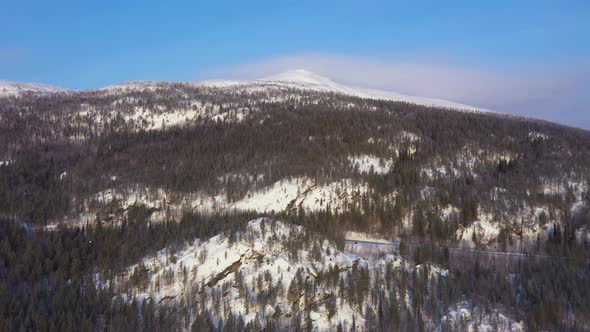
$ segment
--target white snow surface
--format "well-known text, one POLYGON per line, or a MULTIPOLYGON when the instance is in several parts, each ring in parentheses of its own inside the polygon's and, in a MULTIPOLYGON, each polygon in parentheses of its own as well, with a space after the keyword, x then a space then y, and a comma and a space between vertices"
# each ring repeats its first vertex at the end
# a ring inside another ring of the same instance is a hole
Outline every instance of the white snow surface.
POLYGON ((452 307, 447 314, 441 320, 441 325, 437 327, 436 331, 440 331, 444 330, 442 325, 445 324, 452 330, 469 331, 467 332, 476 331, 488 332, 497 331, 525 331, 524 321, 516 321, 508 316, 502 310, 496 309, 485 311, 478 307, 474 307, 467 302, 462 302, 452 307))
MULTIPOLYGON (((257 80, 233 80, 215 79, 186 83, 193 86, 197 86, 219 88, 246 88, 247 92, 257 92, 275 88, 287 88, 341 94, 370 99, 377 99, 406 102, 416 104, 462 110, 483 111, 489 111, 484 109, 441 99, 411 96, 389 91, 349 86, 337 83, 325 77, 316 74, 310 71, 300 69, 298 70, 292 70, 257 80)), ((167 82, 149 81, 137 82, 122 83, 99 88, 98 90, 113 92, 120 91, 134 90, 153 89, 159 84, 167 82)))
MULTIPOLYGON (((429 106, 471 111, 489 111, 484 109, 442 99, 412 96, 389 91, 349 86, 337 83, 327 78, 306 70, 299 69, 288 71, 257 80, 209 80, 193 82, 149 81, 143 81, 120 83, 110 85, 96 89, 95 91, 114 93, 131 91, 154 90, 159 86, 173 84, 185 84, 196 86, 231 89, 231 88, 246 87, 246 92, 258 92, 270 89, 285 88, 349 95, 362 98, 398 101, 429 106)), ((25 83, 10 81, 0 81, 0 96, 7 95, 19 95, 23 92, 28 91, 39 93, 49 93, 71 91, 66 89, 45 84, 35 83, 25 83)))
POLYGON ((159 85, 173 83, 168 81, 133 81, 131 82, 126 82, 113 84, 96 89, 98 91, 113 93, 118 92, 138 91, 142 91, 145 89, 154 91, 159 85))
POLYGON ((464 244, 471 246, 475 245, 472 241, 473 234, 475 233, 476 238, 479 243, 486 244, 490 244, 494 242, 497 238, 500 232, 500 226, 501 226, 498 222, 494 222, 492 216, 480 213, 480 217, 479 220, 475 221, 467 227, 460 226, 456 233, 456 238, 464 244))
POLYGON ((309 71, 308 70, 292 70, 258 80, 258 82, 264 82, 282 85, 289 87, 294 88, 324 92, 329 92, 371 99, 379 99, 406 102, 416 104, 464 110, 487 111, 479 108, 450 101, 439 99, 411 96, 389 91, 362 88, 343 85, 309 71))
POLYGON ((219 195, 211 199, 204 198, 195 205, 195 210, 254 210, 258 212, 278 212, 301 208, 307 211, 315 211, 324 210, 329 206, 332 211, 344 211, 352 204, 356 204, 360 194, 366 193, 369 187, 365 182, 355 183, 349 178, 326 184, 318 184, 308 178, 292 178, 281 180, 262 190, 250 191, 240 200, 236 202, 228 203, 223 195, 219 195))
POLYGON ((36 93, 41 94, 45 94, 61 92, 66 92, 70 90, 56 86, 53 86, 48 84, 38 83, 16 82, 17 81, 0 80, 0 97, 5 96, 18 96, 26 92, 36 93))
POLYGON ((372 155, 360 155, 358 156, 349 156, 348 159, 350 163, 352 168, 362 174, 365 173, 370 173, 372 167, 374 174, 385 174, 389 172, 389 170, 393 164, 393 159, 380 158, 372 155))
POLYGON ((211 80, 207 80, 191 83, 194 87, 195 86, 216 87, 219 88, 229 87, 243 85, 251 84, 251 82, 245 81, 233 80, 213 79, 211 80))
POLYGON ((384 244, 391 245, 395 243, 390 240, 389 240, 382 238, 377 234, 373 234, 369 233, 352 231, 347 231, 345 234, 345 240, 354 241, 359 241, 370 242, 378 244, 384 244))
MULTIPOLYGON (((201 192, 185 193, 172 192, 161 188, 155 188, 140 186, 113 187, 96 193, 84 201, 87 211, 76 218, 70 218, 65 221, 52 223, 48 228, 55 228, 59 223, 68 226, 78 226, 96 222, 96 213, 100 211, 112 211, 103 215, 111 215, 114 226, 124 217, 127 209, 134 205, 144 205, 153 211, 150 216, 150 221, 159 222, 173 218, 179 219, 185 211, 191 211, 209 213, 240 211, 255 211, 262 214, 274 212, 296 211, 302 209, 308 212, 321 211, 325 210, 329 207, 331 211, 346 211, 353 207, 360 208, 360 196, 369 190, 366 182, 356 182, 351 179, 346 179, 324 184, 317 184, 312 178, 298 177, 280 180, 264 188, 250 191, 243 197, 236 201, 228 201, 227 194, 223 192, 213 195, 201 192), (109 206, 117 206, 113 211, 109 206)), ((111 181, 116 185, 117 176, 112 176, 111 181)))
POLYGON ((550 137, 550 136, 544 133, 539 132, 535 131, 532 131, 528 133, 528 136, 531 141, 541 140, 540 141, 548 140, 550 137))

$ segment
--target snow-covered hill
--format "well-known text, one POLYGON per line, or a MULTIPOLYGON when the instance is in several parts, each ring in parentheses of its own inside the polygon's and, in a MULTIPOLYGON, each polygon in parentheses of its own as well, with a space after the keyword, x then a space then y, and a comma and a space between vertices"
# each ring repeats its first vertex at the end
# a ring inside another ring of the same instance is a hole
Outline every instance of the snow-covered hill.
POLYGON ((113 93, 121 92, 138 91, 148 90, 152 91, 159 86, 165 86, 173 83, 174 82, 160 81, 134 81, 130 82, 126 82, 113 84, 96 89, 96 91, 106 92, 113 93))
MULTIPOLYGON (((143 81, 119 83, 99 88, 94 91, 113 93, 118 93, 132 91, 153 90, 160 86, 168 86, 172 84, 185 84, 193 86, 202 86, 229 89, 233 88, 248 92, 257 92, 268 89, 287 88, 347 95, 364 98, 406 102, 415 104, 440 107, 463 110, 483 111, 487 110, 476 107, 441 99, 411 96, 389 91, 347 86, 335 82, 330 79, 306 70, 292 70, 256 80, 207 80, 193 83, 165 81, 143 81)), ((39 83, 24 83, 12 81, 0 81, 0 96, 17 96, 24 92, 41 93, 50 93, 71 91, 63 88, 39 83)))
POLYGON ((0 96, 17 96, 21 94, 26 92, 44 94, 60 92, 66 92, 70 90, 59 87, 41 83, 31 83, 19 82, 4 80, 0 80, 0 96))
MULTIPOLYGON (((165 87, 174 84, 184 84, 192 86, 199 86, 228 89, 236 89, 247 92, 256 92, 288 88, 310 91, 341 94, 370 99, 377 99, 406 102, 415 104, 440 107, 463 110, 483 111, 487 110, 476 107, 441 99, 411 96, 389 91, 348 86, 334 82, 330 79, 306 70, 292 70, 256 80, 208 80, 197 82, 147 81, 127 82, 110 85, 96 89, 95 91, 111 93, 122 93, 132 91, 154 90, 159 87, 165 87)), ((23 83, 11 81, 0 81, 0 95, 19 95, 24 92, 43 93, 65 92, 71 90, 40 83, 23 83)))
POLYGON ((290 86, 294 88, 299 88, 325 92, 332 92, 364 98, 389 100, 406 102, 423 105, 449 108, 467 110, 475 110, 484 111, 483 109, 446 100, 405 95, 395 92, 357 87, 352 87, 340 84, 306 70, 293 70, 265 78, 260 81, 276 84, 281 84, 290 86))
POLYGON ((224 88, 240 87, 249 90, 258 90, 262 87, 277 87, 298 89, 340 94, 371 99, 377 99, 406 102, 415 104, 448 108, 454 109, 480 111, 488 111, 484 109, 441 99, 423 97, 411 96, 389 91, 348 86, 337 83, 328 78, 316 74, 310 71, 300 69, 298 70, 291 70, 264 78, 251 81, 211 80, 194 83, 196 85, 224 88))

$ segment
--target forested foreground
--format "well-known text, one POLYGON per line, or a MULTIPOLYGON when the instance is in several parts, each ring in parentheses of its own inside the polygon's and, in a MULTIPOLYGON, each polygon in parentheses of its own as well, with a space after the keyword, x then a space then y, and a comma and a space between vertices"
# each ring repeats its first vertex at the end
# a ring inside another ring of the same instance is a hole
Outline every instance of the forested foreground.
POLYGON ((89 228, 60 229, 53 231, 31 230, 7 220, 1 220, 0 309, 2 316, 0 330, 7 331, 32 330, 37 331, 58 331, 101 330, 106 327, 110 330, 143 329, 175 330, 174 323, 164 307, 156 313, 153 304, 139 307, 137 303, 127 303, 110 289, 102 287, 95 279, 95 273, 101 271, 113 276, 120 272, 127 266, 147 254, 153 253, 163 248, 173 249, 185 241, 196 238, 206 238, 223 231, 234 231, 243 225, 249 215, 204 217, 191 216, 177 222, 150 224, 139 213, 130 215, 129 221, 116 228, 98 226, 89 228), (139 325, 139 317, 144 324, 150 321, 155 325, 139 325))
MULTIPOLYGON (((527 330, 584 330, 589 328, 590 296, 590 266, 587 249, 560 247, 560 254, 570 258, 537 259, 533 257, 518 260, 508 271, 501 262, 466 254, 458 265, 449 254, 448 249, 425 241, 418 247, 402 246, 400 264, 389 263, 381 269, 371 268, 357 262, 344 272, 335 265, 310 279, 309 271, 298 270, 286 292, 273 284, 275 276, 260 274, 249 284, 239 272, 219 287, 196 283, 172 304, 162 305, 149 298, 127 298, 137 290, 138 294, 154 271, 137 269, 127 278, 127 288, 115 287, 117 278, 131 263, 165 248, 173 260, 175 251, 194 238, 206 239, 221 232, 237 243, 251 215, 217 216, 187 215, 178 222, 151 224, 138 213, 119 227, 64 228, 52 231, 30 230, 5 220, 1 223, 0 284, 0 329, 8 331, 29 330, 43 331, 148 330, 176 330, 187 328, 197 331, 210 330, 307 330, 313 327, 310 314, 320 306, 328 308, 328 317, 334 317, 345 303, 363 314, 352 319, 362 319, 361 329, 384 331, 399 330, 454 330, 467 327, 466 323, 445 321, 444 317, 453 307, 466 301, 480 312, 488 314, 502 307, 517 321, 523 321, 527 330), (238 294, 252 300, 250 311, 255 312, 268 305, 277 308, 289 307, 290 316, 281 316, 281 308, 272 317, 261 314, 246 325, 244 319, 231 311, 232 305, 222 294, 232 288, 239 289, 238 294), (435 272, 447 269, 448 274, 435 272)), ((312 232, 299 240, 284 238, 286 252, 295 252, 307 249, 318 257, 332 254, 313 249, 326 234, 312 232)), ((337 222, 338 217, 322 214, 304 217, 329 224, 337 222)), ((354 329, 354 321, 334 323, 335 329, 354 329)), ((489 325, 496 329, 508 328, 492 318, 489 325)), ((182 278, 182 271, 172 271, 173 278, 182 278)), ((300 217, 291 217, 291 222, 297 223, 300 217)))

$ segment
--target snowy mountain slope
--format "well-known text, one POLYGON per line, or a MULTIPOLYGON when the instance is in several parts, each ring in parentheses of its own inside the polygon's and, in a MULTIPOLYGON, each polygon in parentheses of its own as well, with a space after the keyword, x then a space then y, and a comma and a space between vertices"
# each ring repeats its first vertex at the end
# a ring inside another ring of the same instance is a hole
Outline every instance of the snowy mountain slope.
MULTIPOLYGON (((202 193, 186 193, 170 192, 160 188, 156 189, 138 186, 122 188, 112 188, 96 193, 86 203, 94 207, 72 219, 65 220, 61 222, 49 224, 46 228, 51 229, 55 228, 60 224, 72 227, 92 224, 99 219, 104 221, 109 220, 111 225, 116 225, 118 221, 123 220, 127 210, 132 206, 144 205, 151 210, 150 220, 157 222, 165 221, 171 217, 180 218, 185 211, 191 211, 203 213, 220 213, 254 211, 263 214, 274 212, 290 212, 302 209, 307 212, 322 211, 329 207, 333 211, 343 212, 348 211, 353 207, 360 209, 360 195, 368 192, 368 185, 364 182, 355 182, 350 179, 343 179, 339 181, 321 185, 308 178, 293 178, 278 181, 272 185, 259 190, 251 190, 242 199, 232 202, 227 202, 227 194, 223 192, 216 195, 209 195, 202 193)), ((394 200, 394 194, 389 198, 394 200)))
POLYGON ((301 70, 291 70, 264 78, 250 81, 224 80, 210 80, 192 83, 196 86, 203 86, 223 88, 244 88, 251 91, 260 90, 261 87, 272 88, 288 88, 321 92, 341 94, 370 99, 377 99, 406 102, 415 104, 448 108, 454 109, 478 111, 489 111, 484 109, 450 101, 440 99, 411 96, 388 91, 358 87, 352 87, 340 84, 333 81, 328 78, 318 75, 310 71, 301 70))
MULTIPOLYGON (((336 266, 345 271, 351 268, 354 263, 362 260, 358 257, 352 256, 337 250, 333 243, 325 241, 317 242, 323 252, 328 251, 332 254, 315 257, 310 250, 300 250, 293 256, 286 247, 285 239, 293 240, 303 238, 306 232, 301 226, 294 226, 262 218, 249 222, 246 230, 236 235, 236 239, 233 243, 227 236, 219 235, 203 242, 198 240, 175 254, 172 261, 164 250, 154 257, 147 257, 141 262, 149 271, 146 287, 128 295, 143 299, 152 299, 156 304, 179 300, 186 295, 192 300, 203 301, 206 307, 213 309, 215 293, 224 288, 224 301, 229 301, 233 316, 242 316, 246 324, 257 318, 276 315, 280 318, 291 315, 292 308, 286 297, 290 285, 300 271, 305 278, 316 277, 321 273, 325 273, 336 266), (275 307, 269 305, 257 307, 255 298, 263 295, 261 290, 257 290, 258 278, 264 277, 265 289, 277 289, 282 296, 275 307), (187 275, 188 278, 175 277, 167 282, 166 274, 187 275), (197 294, 192 293, 197 289, 197 294)), ((314 313, 314 327, 322 331, 341 322, 351 324, 353 314, 359 318, 363 315, 342 300, 339 312, 329 320, 324 306, 320 304, 314 313)), ((138 264, 128 268, 129 275, 133 274, 138 264)), ((325 294, 331 294, 332 290, 324 289, 325 294)), ((369 263, 363 260, 362 265, 369 263)))
POLYGON ((214 87, 221 88, 237 86, 254 84, 256 82, 252 81, 229 80, 219 79, 210 79, 212 80, 207 80, 195 82, 190 83, 191 85, 199 87, 199 86, 210 87, 214 87))
MULTIPOLYGON (((281 89, 287 88, 320 92, 341 94, 363 98, 388 100, 405 102, 422 105, 448 108, 453 109, 479 111, 487 111, 487 110, 455 102, 440 99, 411 96, 389 91, 346 86, 306 70, 292 70, 257 80, 208 80, 196 82, 150 81, 137 81, 113 84, 90 91, 96 91, 110 93, 122 93, 132 91, 154 90, 159 87, 164 87, 176 84, 183 84, 195 87, 205 87, 242 90, 246 92, 258 92, 266 90, 281 89)), ((37 83, 24 83, 9 81, 0 81, 0 95, 18 95, 24 92, 43 93, 65 92, 69 90, 63 88, 37 83)))
POLYGON ((155 90, 159 86, 163 86, 175 83, 174 82, 164 81, 155 81, 150 80, 146 81, 136 81, 117 83, 102 87, 95 90, 96 91, 106 92, 113 93, 121 92, 138 91, 142 91, 146 89, 151 91, 155 90))
POLYGON ((59 87, 41 83, 29 83, 12 81, 4 80, 0 80, 0 96, 17 96, 25 92, 45 94, 51 93, 62 92, 66 92, 70 90, 59 87))
POLYGON ((293 70, 258 80, 261 82, 284 85, 291 87, 324 92, 332 92, 364 98, 407 102, 416 104, 464 110, 468 110, 487 111, 483 109, 446 100, 405 95, 394 92, 356 87, 351 87, 339 84, 327 78, 318 75, 306 70, 293 70))
MULTIPOLYGON (((178 250, 163 249, 155 255, 145 257, 136 264, 129 266, 121 277, 117 278, 114 285, 128 301, 136 300, 150 302, 160 306, 173 306, 182 303, 198 303, 199 308, 211 311, 216 320, 239 316, 245 323, 262 322, 271 317, 281 326, 286 327, 296 319, 308 316, 309 329, 315 331, 335 331, 339 325, 345 330, 372 331, 369 314, 378 310, 378 302, 373 300, 380 292, 371 283, 382 285, 388 283, 387 270, 399 276, 402 272, 411 275, 415 271, 431 280, 440 280, 448 275, 448 270, 429 264, 415 265, 394 254, 388 253, 371 258, 339 250, 333 242, 316 237, 303 227, 263 218, 248 221, 247 227, 231 236, 220 234, 205 241, 196 239, 178 250), (349 285, 358 283, 359 278, 365 278, 367 287, 361 290, 349 285)), ((484 331, 491 331, 493 326, 522 330, 522 323, 512 320, 506 313, 496 310, 490 312, 474 307, 469 301, 456 304, 441 320, 434 319, 426 323, 428 330, 440 330, 443 325, 447 329, 459 326, 465 319, 469 319, 469 327, 476 325, 484 331)), ((388 288, 380 295, 396 299, 409 309, 416 296, 400 294, 388 288)), ((105 287, 111 286, 103 281, 105 287)))

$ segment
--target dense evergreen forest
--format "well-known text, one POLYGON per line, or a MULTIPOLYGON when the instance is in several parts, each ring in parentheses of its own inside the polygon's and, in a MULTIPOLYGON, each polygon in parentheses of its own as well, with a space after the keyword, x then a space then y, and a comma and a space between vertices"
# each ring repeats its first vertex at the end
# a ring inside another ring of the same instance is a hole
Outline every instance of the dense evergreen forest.
MULTIPOLYGON (((0 98, 0 331, 184 330, 313 330, 316 313, 326 314, 334 329, 382 331, 465 330, 467 322, 448 323, 449 311, 467 301, 474 316, 503 312, 529 330, 578 331, 590 328, 590 132, 546 122, 494 113, 467 112, 402 103, 280 88, 252 92, 177 84, 161 84, 155 88, 107 93, 98 91, 0 98), (308 230, 302 238, 283 237, 280 248, 288 253, 292 263, 301 261, 297 250, 308 250, 315 265, 335 251, 344 252, 347 231, 373 234, 399 243, 400 266, 378 257, 384 264, 357 263, 340 270, 333 265, 297 270, 286 292, 270 281, 277 276, 255 275, 252 281, 235 272, 217 288, 196 281, 171 304, 163 304, 148 296, 156 272, 137 262, 165 251, 171 261, 197 238, 202 243, 217 236, 225 236, 231 244, 247 242, 248 221, 263 216, 308 230), (313 184, 297 188, 297 197, 280 209, 235 208, 252 197, 288 180, 300 184, 303 178, 313 184), (231 290, 252 304, 252 312, 262 312, 251 320, 230 311, 227 295, 231 290), (336 188, 335 199, 317 199, 317 208, 306 208, 301 198, 317 187, 336 188), (344 304, 357 314, 352 322, 334 321, 344 304), (364 156, 378 160, 365 170, 350 161, 364 156), (197 202, 213 198, 212 208, 203 209, 197 202), (489 252, 507 253, 509 258, 490 256, 489 252), (263 313, 267 306, 273 309, 273 316, 263 313), (141 200, 151 196, 158 204, 141 200)), ((496 330, 510 329, 494 320, 489 323, 496 330)))

